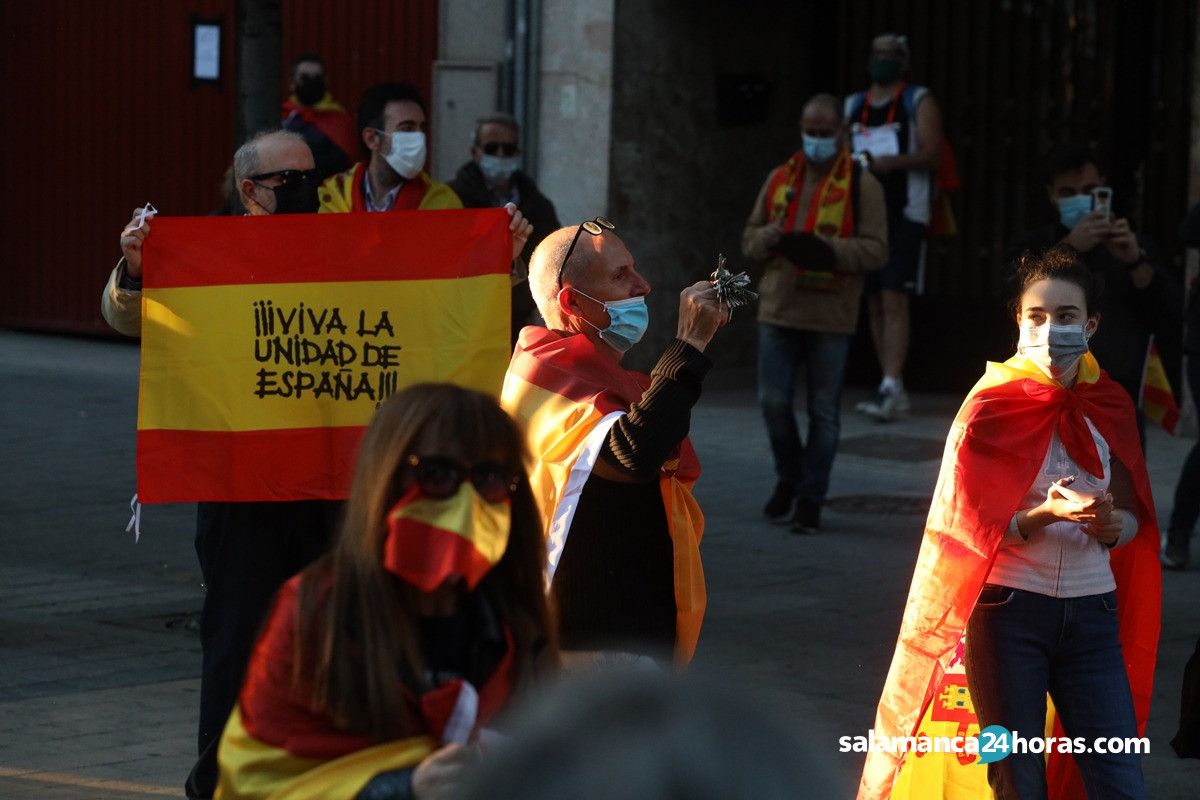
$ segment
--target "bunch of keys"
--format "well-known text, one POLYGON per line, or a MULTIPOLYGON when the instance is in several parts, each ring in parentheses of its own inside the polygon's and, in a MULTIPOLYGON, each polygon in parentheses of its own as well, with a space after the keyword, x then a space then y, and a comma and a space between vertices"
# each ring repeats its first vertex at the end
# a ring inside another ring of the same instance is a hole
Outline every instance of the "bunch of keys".
POLYGON ((749 304, 758 299, 758 294, 750 289, 751 280, 745 272, 735 274, 726 268, 726 257, 721 253, 718 258, 717 269, 711 274, 710 278, 716 290, 718 303, 727 305, 730 309, 730 316, 732 320, 732 309, 749 304))

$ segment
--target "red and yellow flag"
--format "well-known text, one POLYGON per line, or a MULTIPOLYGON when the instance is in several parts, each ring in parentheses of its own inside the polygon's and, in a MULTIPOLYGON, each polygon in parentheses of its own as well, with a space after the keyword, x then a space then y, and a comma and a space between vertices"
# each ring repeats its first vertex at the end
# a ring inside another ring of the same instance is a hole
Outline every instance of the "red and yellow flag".
POLYGON ((139 499, 143 502, 335 499, 347 496, 358 439, 378 404, 407 384, 439 380, 498 395, 508 357, 511 239, 504 210, 253 217, 158 218, 145 246, 137 460, 139 499))
POLYGON ((223 731, 218 750, 219 776, 216 800, 353 800, 375 775, 416 766, 443 743, 473 741, 507 703, 513 689, 514 653, 511 635, 504 631, 507 650, 485 681, 476 689, 461 679, 449 680, 418 696, 404 686, 413 716, 409 728, 392 741, 381 742, 339 726, 326 714, 313 710, 311 686, 293 680, 296 649, 298 594, 303 576, 298 574, 282 585, 265 627, 253 651, 238 701, 223 731), (464 689, 471 702, 463 704, 464 689))
MULTIPOLYGON (((584 335, 567 335, 532 325, 522 330, 504 384, 500 403, 513 417, 526 426, 529 447, 535 462, 528 477, 546 527, 549 569, 552 578, 568 536, 577 501, 612 424, 640 398, 650 383, 647 375, 626 370, 599 352, 584 335)), ((700 465, 689 440, 684 440, 676 458, 662 468, 659 482, 674 553, 674 585, 677 615, 675 657, 678 664, 686 665, 694 654, 706 606, 706 592, 699 548, 705 521, 691 490, 700 474, 700 465)))
POLYGON ((1180 411, 1175 399, 1160 355, 1152 336, 1148 347, 1143 376, 1141 394, 1141 407, 1146 417, 1154 421, 1169 433, 1174 434, 1180 418, 1180 411))
MULTIPOLYGON (((1081 361, 1076 385, 1068 390, 1044 375, 1033 363, 1018 355, 1003 364, 992 363, 964 402, 951 429, 906 604, 896 648, 877 710, 874 738, 976 734, 978 727, 966 688, 961 640, 1009 521, 1039 470, 1055 429, 1076 461, 1090 457, 1084 450, 1094 446, 1083 417, 1090 420, 1131 475, 1139 527, 1135 538, 1109 555, 1117 590, 1119 632, 1139 733, 1145 731, 1156 659, 1161 607, 1161 573, 1158 560, 1158 530, 1149 482, 1129 396, 1103 372, 1089 353, 1081 361)), ((990 798, 985 769, 975 763, 965 764, 953 753, 898 754, 881 750, 868 753, 858 792, 858 800, 990 798)), ((1071 756, 1056 752, 1048 758, 1047 781, 1051 796, 1068 800, 1085 797, 1083 787, 1071 756)), ((1051 709, 1048 720, 1058 736, 1064 735, 1051 709)))

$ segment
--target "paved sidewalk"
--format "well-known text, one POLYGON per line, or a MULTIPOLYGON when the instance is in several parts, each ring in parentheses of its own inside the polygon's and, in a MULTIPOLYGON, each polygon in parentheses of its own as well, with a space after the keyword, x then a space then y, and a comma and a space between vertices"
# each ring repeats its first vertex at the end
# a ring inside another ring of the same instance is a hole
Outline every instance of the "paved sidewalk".
MULTIPOLYGON (((0 423, 3 433, 0 515, 4 556, 0 561, 0 798, 91 798, 182 797, 181 786, 194 757, 199 660, 195 621, 203 593, 192 544, 194 505, 147 507, 140 544, 124 531, 134 480, 134 436, 138 352, 135 345, 0 331, 0 423)), ((800 538, 760 520, 759 509, 773 485, 766 440, 752 391, 708 391, 694 415, 693 436, 706 470, 697 490, 708 519, 704 550, 710 603, 695 667, 720 680, 763 693, 798 725, 852 797, 862 757, 837 753, 837 737, 867 733, 893 646, 945 433, 960 397, 916 396, 916 416, 882 427, 851 411, 863 392, 847 393, 842 445, 821 535, 800 538)), ((1167 744, 1177 725, 1181 670, 1200 632, 1200 570, 1164 575, 1164 623, 1145 767, 1152 799, 1193 798, 1200 783, 1200 761, 1178 761, 1167 744)), ((1150 468, 1161 517, 1169 511, 1171 490, 1190 442, 1151 431, 1150 468)))

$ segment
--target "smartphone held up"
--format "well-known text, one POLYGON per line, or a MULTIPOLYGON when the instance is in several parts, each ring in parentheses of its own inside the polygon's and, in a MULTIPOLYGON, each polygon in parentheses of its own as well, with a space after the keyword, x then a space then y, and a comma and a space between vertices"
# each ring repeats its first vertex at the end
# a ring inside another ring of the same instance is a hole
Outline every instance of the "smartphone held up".
POLYGON ((1098 186, 1092 189, 1092 195, 1093 201, 1092 208, 1093 212, 1102 212, 1105 216, 1106 220, 1111 221, 1113 217, 1112 212, 1112 198, 1113 192, 1111 187, 1103 186, 1098 186))

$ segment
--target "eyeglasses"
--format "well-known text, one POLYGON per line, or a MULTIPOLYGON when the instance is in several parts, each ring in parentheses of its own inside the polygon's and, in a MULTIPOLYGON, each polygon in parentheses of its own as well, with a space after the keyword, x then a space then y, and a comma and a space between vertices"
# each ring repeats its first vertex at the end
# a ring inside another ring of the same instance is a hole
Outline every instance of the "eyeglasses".
POLYGON ((490 141, 479 146, 483 153, 494 156, 499 155, 506 157, 511 157, 515 155, 519 152, 519 146, 514 142, 502 142, 490 141))
POLYGON ((413 470, 418 485, 424 496, 434 499, 445 499, 455 494, 463 482, 469 479, 482 498, 488 503, 500 503, 515 491, 519 483, 519 477, 507 466, 494 462, 481 462, 469 466, 455 459, 444 456, 430 456, 420 457, 411 454, 405 461, 413 470))
POLYGON ((592 220, 581 223, 564 258, 560 265, 557 275, 557 284, 559 289, 563 289, 563 274, 566 265, 576 246, 582 232, 586 231, 593 236, 599 236, 606 230, 615 230, 615 224, 603 217, 597 217, 592 220))
POLYGON ((249 176, 251 180, 258 182, 267 179, 274 178, 278 178, 281 185, 288 185, 294 183, 303 183, 316 182, 318 174, 316 169, 310 170, 287 169, 253 175, 249 176))

